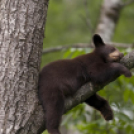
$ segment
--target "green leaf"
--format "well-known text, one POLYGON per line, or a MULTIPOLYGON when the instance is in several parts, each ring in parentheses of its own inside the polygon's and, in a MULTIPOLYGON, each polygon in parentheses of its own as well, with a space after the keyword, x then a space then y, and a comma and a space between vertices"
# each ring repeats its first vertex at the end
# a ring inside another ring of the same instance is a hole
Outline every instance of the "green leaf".
POLYGON ((130 90, 125 90, 124 93, 123 97, 124 95, 124 101, 128 101, 128 100, 130 96, 130 90))

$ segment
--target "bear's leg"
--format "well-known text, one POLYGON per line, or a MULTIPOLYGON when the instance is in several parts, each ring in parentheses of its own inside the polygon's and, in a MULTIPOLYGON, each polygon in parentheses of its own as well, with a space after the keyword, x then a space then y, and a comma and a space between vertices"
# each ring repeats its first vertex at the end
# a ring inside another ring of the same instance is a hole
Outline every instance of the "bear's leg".
POLYGON ((46 127, 49 133, 52 134, 60 134, 59 129, 59 127, 60 123, 64 108, 64 98, 62 94, 61 95, 59 94, 56 96, 55 94, 54 97, 50 97, 52 98, 48 101, 47 99, 47 103, 45 107, 46 109, 46 127))
POLYGON ((101 113, 105 119, 105 120, 109 121, 107 120, 112 120, 113 118, 113 112, 108 102, 108 101, 96 94, 93 95, 85 101, 87 104, 93 107, 99 111, 101 112, 101 113))

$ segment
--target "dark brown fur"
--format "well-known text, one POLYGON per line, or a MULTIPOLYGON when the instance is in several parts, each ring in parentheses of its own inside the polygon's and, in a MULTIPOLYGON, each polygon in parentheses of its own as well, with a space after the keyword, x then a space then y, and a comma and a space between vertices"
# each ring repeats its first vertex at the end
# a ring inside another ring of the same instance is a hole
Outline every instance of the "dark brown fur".
MULTIPOLYGON (((60 134, 59 130, 58 129, 60 122, 64 109, 64 101, 66 96, 70 96, 74 94, 81 86, 90 81, 91 82, 95 85, 100 85, 105 84, 116 79, 118 77, 123 74, 127 77, 131 77, 131 72, 125 67, 119 63, 113 61, 117 61, 120 60, 123 56, 123 54, 121 53, 115 48, 111 46, 105 45, 103 41, 99 35, 94 35, 93 39, 95 46, 94 52, 80 56, 73 59, 60 60, 55 62, 53 62, 45 66, 42 70, 39 75, 39 98, 41 102, 46 113, 45 112, 46 118, 46 126, 49 133, 54 134, 60 134), (115 52, 113 51, 118 51, 118 56, 116 57, 109 57, 109 54, 115 52)), ((111 108, 107 101, 103 98, 96 94, 95 94, 85 101, 85 102, 96 109, 100 111, 103 116, 104 116, 105 120, 109 120, 113 119, 113 113, 111 108)))

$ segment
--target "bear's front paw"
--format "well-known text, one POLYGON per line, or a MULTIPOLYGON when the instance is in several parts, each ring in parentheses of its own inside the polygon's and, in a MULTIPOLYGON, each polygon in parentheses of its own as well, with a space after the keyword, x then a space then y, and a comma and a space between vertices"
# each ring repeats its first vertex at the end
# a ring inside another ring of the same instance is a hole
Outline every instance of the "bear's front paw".
POLYGON ((132 75, 133 74, 129 71, 125 71, 124 74, 125 77, 131 77, 132 75))
POLYGON ((131 77, 132 75, 133 74, 129 71, 131 70, 127 70, 129 69, 124 66, 122 66, 121 70, 120 68, 120 73, 124 75, 126 77, 131 77))

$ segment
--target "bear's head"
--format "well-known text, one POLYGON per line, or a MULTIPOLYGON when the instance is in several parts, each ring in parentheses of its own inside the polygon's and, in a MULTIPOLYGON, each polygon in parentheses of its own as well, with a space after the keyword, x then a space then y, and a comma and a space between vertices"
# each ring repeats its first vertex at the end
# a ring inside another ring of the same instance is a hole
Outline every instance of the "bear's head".
POLYGON ((97 54, 98 55, 102 58, 103 58, 104 62, 116 62, 120 60, 124 55, 123 53, 119 52, 119 50, 114 47, 110 45, 107 45, 105 44, 100 36, 101 35, 96 34, 93 36, 93 40, 95 47, 95 51, 97 54))

